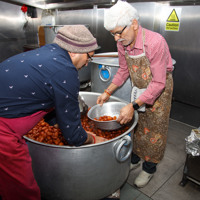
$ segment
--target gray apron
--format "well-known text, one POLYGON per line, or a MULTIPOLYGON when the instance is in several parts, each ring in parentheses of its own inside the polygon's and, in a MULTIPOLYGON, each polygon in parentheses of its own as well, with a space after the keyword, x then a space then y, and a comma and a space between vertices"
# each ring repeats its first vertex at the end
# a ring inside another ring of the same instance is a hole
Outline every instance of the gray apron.
MULTIPOLYGON (((166 79, 166 84, 165 88, 161 94, 156 100, 153 105, 146 105, 145 112, 139 112, 139 120, 137 125, 135 129, 135 132, 133 136, 133 152, 141 158, 146 161, 155 163, 159 163, 163 158, 167 140, 167 134, 168 130, 169 118, 171 106, 171 102, 173 87, 173 83, 172 74, 169 72, 167 72, 166 79)), ((150 63, 148 59, 145 54, 144 42, 145 40, 145 33, 143 29, 143 53, 139 55, 135 56, 129 56, 127 52, 125 56, 127 63, 131 79, 133 85, 141 89, 147 88, 152 79, 151 69, 150 68, 150 63)))

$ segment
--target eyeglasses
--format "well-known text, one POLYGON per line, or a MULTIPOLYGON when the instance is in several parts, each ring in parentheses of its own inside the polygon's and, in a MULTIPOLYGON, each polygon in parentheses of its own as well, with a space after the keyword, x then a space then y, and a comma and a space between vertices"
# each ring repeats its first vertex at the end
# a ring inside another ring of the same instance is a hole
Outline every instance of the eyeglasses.
POLYGON ((111 32, 111 35, 115 37, 116 35, 121 36, 121 35, 126 28, 128 26, 125 26, 122 30, 122 31, 114 33, 111 32))
POLYGON ((88 62, 94 61, 93 60, 93 59, 89 54, 88 52, 87 54, 88 60, 87 58, 88 62))

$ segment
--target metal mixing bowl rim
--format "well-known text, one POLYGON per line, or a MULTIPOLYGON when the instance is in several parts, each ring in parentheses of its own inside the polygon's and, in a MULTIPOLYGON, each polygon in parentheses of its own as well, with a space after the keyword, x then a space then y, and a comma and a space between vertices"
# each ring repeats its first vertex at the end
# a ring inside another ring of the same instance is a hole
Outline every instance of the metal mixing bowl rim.
MULTIPOLYGON (((88 110, 87 117, 91 120, 99 123, 103 123, 116 122, 117 120, 116 118, 116 120, 102 121, 97 120, 89 116, 90 113, 96 108, 100 106, 99 104, 92 106, 89 111, 88 110)), ((107 102, 103 104, 111 104, 109 103, 115 104, 120 103, 124 103, 124 105, 125 105, 129 104, 125 102, 120 101, 122 102, 110 101, 112 102, 107 102)))

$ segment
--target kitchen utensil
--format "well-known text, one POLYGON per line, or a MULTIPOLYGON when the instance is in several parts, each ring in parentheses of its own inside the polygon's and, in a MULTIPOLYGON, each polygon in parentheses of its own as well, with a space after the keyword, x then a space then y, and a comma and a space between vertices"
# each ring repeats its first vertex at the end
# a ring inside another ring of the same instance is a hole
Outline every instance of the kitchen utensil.
POLYGON ((80 94, 78 97, 79 103, 79 107, 81 114, 83 114, 87 113, 88 109, 88 107, 83 98, 80 94))
POLYGON ((94 119, 94 118, 98 118, 97 119, 102 116, 109 116, 114 117, 115 115, 118 119, 120 112, 120 110, 127 104, 123 102, 106 102, 108 103, 104 103, 102 106, 98 105, 93 106, 88 112, 87 117, 92 120, 97 128, 104 130, 114 130, 118 129, 122 127, 122 125, 115 120, 107 121, 99 121, 94 119))

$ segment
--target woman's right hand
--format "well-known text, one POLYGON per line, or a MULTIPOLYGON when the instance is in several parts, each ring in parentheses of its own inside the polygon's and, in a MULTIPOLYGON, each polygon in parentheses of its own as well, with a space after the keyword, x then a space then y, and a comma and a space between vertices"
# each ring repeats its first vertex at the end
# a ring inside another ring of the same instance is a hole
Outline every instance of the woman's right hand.
POLYGON ((104 93, 101 94, 97 99, 97 104, 104 105, 102 104, 109 100, 110 96, 109 94, 108 96, 108 94, 104 92, 104 93))

